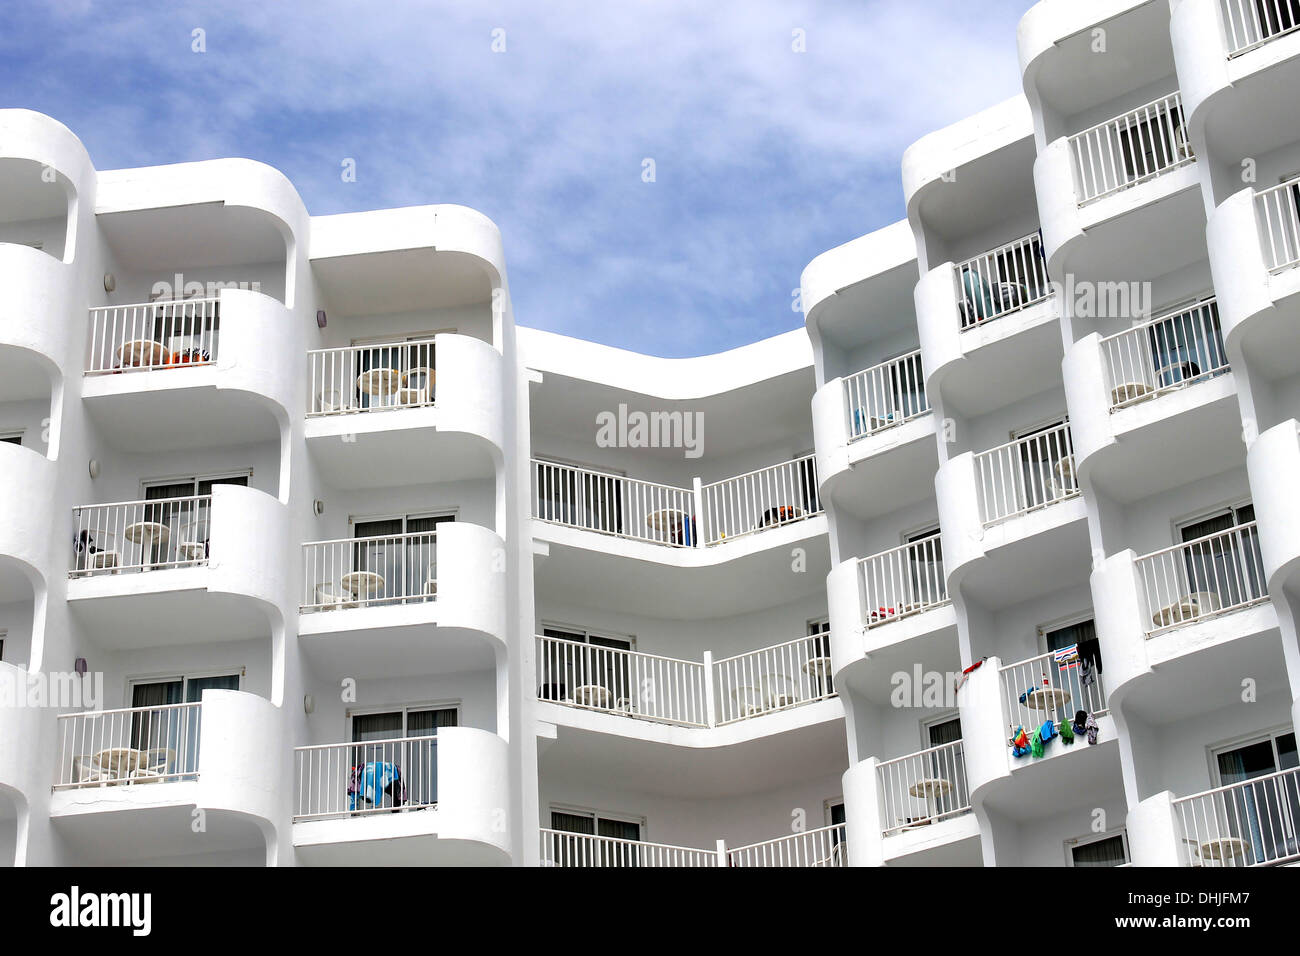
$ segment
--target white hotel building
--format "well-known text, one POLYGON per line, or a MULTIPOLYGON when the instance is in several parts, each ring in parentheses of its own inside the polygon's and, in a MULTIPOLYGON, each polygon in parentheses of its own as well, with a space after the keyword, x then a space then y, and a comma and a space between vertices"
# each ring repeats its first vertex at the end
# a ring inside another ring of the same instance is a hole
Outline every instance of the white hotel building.
POLYGON ((1260 865, 1300 860, 1300 648, 1300 28, 1300 0, 1043 0, 1018 30, 1025 94, 920 140, 902 158, 907 219, 822 254, 801 277, 806 329, 707 358, 662 360, 515 326, 499 230, 472 209, 437 206, 313 217, 282 174, 242 159, 100 172, 72 132, 40 113, 0 110, 0 863, 226 865, 1260 865), (1010 739, 1076 716, 1092 730, 1016 757, 1010 739), (682 429, 675 447, 642 447, 636 414, 657 412, 682 429), (100 687, 89 707, 58 697, 100 687))

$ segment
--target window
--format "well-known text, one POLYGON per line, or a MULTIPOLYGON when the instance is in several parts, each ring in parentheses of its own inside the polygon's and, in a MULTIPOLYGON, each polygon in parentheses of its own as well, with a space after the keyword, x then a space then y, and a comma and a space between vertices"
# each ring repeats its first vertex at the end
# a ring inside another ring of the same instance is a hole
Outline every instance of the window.
POLYGON ((427 404, 433 402, 436 386, 435 335, 455 331, 445 330, 439 333, 428 332, 376 339, 358 339, 353 341, 355 369, 357 373, 355 400, 358 409, 427 404))
POLYGON ((251 475, 251 471, 234 474, 195 476, 165 480, 142 482, 144 500, 149 503, 141 509, 140 520, 165 526, 169 532, 152 540, 147 546, 151 553, 149 564, 160 564, 177 561, 196 562, 208 558, 210 538, 209 523, 210 502, 206 500, 215 485, 224 484, 247 486, 251 475))
POLYGON ((552 835, 552 860, 559 866, 638 866, 640 862, 640 850, 634 844, 642 840, 644 820, 610 815, 593 811, 551 807, 551 829, 561 832, 552 835))
POLYGON ((543 679, 538 691, 539 700, 571 700, 574 692, 586 688, 583 699, 598 701, 607 697, 606 705, 621 707, 636 700, 638 688, 632 686, 627 655, 619 652, 633 650, 632 638, 597 635, 577 628, 547 626, 543 628, 543 636, 570 643, 555 645, 542 664, 543 679), (603 693, 592 688, 604 688, 603 693))
POLYGON ((935 819, 942 819, 971 805, 967 788, 960 718, 956 716, 945 716, 923 724, 923 731, 927 749, 942 748, 931 753, 925 759, 927 766, 925 775, 934 780, 947 782, 947 788, 938 787, 931 799, 930 810, 935 819))
POLYGON ((1150 352, 1157 388, 1168 388, 1226 369, 1229 364, 1223 342, 1217 302, 1193 304, 1146 328, 1147 346, 1150 352))
MULTIPOLYGON (((924 608, 939 604, 946 600, 946 581, 944 571, 940 530, 937 525, 905 535, 904 543, 910 546, 907 553, 911 593, 905 597, 903 603, 911 607, 924 608)), ((899 613, 904 613, 901 607, 899 613)))
POLYGON ((356 812, 403 807, 410 809, 437 805, 437 732, 439 728, 458 726, 458 707, 412 706, 398 709, 350 714, 352 747, 350 755, 352 773, 349 788, 349 810, 356 812))
POLYGON ((222 673, 213 675, 178 676, 173 678, 131 681, 131 707, 140 711, 132 714, 130 749, 145 753, 144 761, 148 766, 138 767, 168 778, 189 778, 198 773, 201 709, 175 706, 182 704, 201 703, 203 691, 209 689, 238 690, 241 682, 241 673, 222 673))
POLYGON ((4 645, 7 632, 4 628, 0 628, 0 661, 4 661, 4 645))
POLYGON ((436 597, 437 565, 436 532, 438 525, 455 520, 455 514, 438 514, 412 515, 353 521, 354 538, 361 539, 353 548, 352 573, 362 576, 357 594, 369 605, 419 602, 436 597))
MULTIPOLYGON (((1125 182, 1131 184, 1160 172, 1192 156, 1184 125, 1181 109, 1174 111, 1163 105, 1147 118, 1125 123, 1118 132, 1126 178, 1125 182)), ((1150 111, 1140 111, 1145 115, 1150 111)))
POLYGON ((819 618, 808 621, 806 626, 807 634, 810 639, 806 652, 808 659, 806 669, 817 697, 829 696, 835 693, 830 662, 830 629, 829 618, 819 618))
POLYGON ((0 442, 18 445, 22 445, 22 431, 10 432, 6 433, 0 432, 0 442))
POLYGON ((1044 651, 1054 654, 1054 666, 1059 687, 1070 696, 1063 719, 1073 716, 1081 710, 1093 715, 1106 709, 1100 681, 1103 668, 1099 642, 1093 618, 1088 616, 1071 621, 1040 626, 1038 630, 1044 651))
POLYGON ((1210 821, 1222 835, 1234 837, 1242 841, 1246 864, 1273 862, 1300 854, 1300 797, 1295 788, 1270 775, 1298 767, 1296 735, 1292 730, 1263 735, 1250 741, 1239 742, 1212 752, 1214 774, 1220 787, 1244 784, 1222 792, 1215 811, 1216 821, 1210 821))
POLYGON ((1078 491, 1068 440, 1067 419, 1063 418, 1021 430, 1011 436, 1018 442, 1021 467, 1019 496, 1020 510, 1027 510, 1053 502, 1078 491))
MULTIPOLYGON (((569 463, 548 461, 535 467, 538 500, 536 513, 539 517, 584 529, 622 535, 624 528, 625 475, 615 470, 600 471, 569 463)), ((682 543, 680 531, 672 534, 672 544, 682 543)))
POLYGON ((1115 867, 1129 862, 1126 831, 1108 835, 1104 834, 1077 838, 1067 841, 1068 861, 1072 867, 1115 867))
POLYGON ((1179 540, 1188 545, 1184 550, 1184 569, 1187 579, 1187 594, 1210 594, 1213 598, 1204 602, 1208 610, 1230 608, 1263 599, 1267 594, 1257 529, 1254 525, 1253 505, 1247 503, 1225 508, 1206 516, 1182 523, 1178 527, 1179 540))

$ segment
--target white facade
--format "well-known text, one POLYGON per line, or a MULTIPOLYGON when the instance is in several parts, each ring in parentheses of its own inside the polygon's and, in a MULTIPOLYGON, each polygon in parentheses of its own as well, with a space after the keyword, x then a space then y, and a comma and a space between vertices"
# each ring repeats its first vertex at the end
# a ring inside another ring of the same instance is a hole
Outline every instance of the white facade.
POLYGON ((0 861, 17 864, 339 865, 1244 865, 1300 859, 1300 780, 1295 747, 1300 681, 1294 602, 1300 601, 1300 336, 1300 104, 1300 9, 1260 18, 1254 0, 1043 1, 1024 16, 1018 41, 1026 94, 917 141, 902 158, 907 219, 817 256, 800 281, 807 328, 718 355, 667 361, 515 326, 499 230, 472 209, 442 205, 313 218, 280 173, 238 160, 100 173, 69 130, 35 112, 0 111, 0 439, 0 573, 0 861), (1009 739, 1081 711, 1096 731, 1015 757, 1009 739))

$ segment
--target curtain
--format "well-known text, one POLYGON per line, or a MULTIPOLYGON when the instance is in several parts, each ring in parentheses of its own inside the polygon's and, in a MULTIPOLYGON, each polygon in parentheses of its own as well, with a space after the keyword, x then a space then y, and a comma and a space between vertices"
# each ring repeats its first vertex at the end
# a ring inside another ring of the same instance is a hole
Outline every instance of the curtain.
POLYGON ((454 516, 444 515, 413 518, 406 518, 406 533, 421 536, 407 540, 405 557, 406 575, 404 596, 423 598, 437 592, 430 585, 437 581, 436 538, 430 536, 440 524, 454 521, 454 516))
MULTIPOLYGON (((182 714, 180 733, 183 742, 177 758, 176 772, 188 774, 197 773, 198 769, 201 716, 201 708, 177 712, 182 714)), ((185 681, 185 702, 190 703, 201 703, 203 691, 207 689, 239 690, 240 678, 238 674, 191 678, 185 681)))
POLYGON ((639 842, 641 837, 641 824, 621 820, 599 819, 596 824, 599 836, 630 842, 614 844, 603 844, 601 848, 603 866, 633 867, 640 865, 640 848, 632 844, 639 842))
MULTIPOLYGON (((169 749, 181 759, 186 756, 180 741, 181 725, 183 710, 150 710, 132 715, 130 747, 142 751, 169 749)), ((174 680, 133 685, 131 707, 136 708, 160 708, 180 703, 183 699, 183 680, 174 680)), ((169 771, 175 770, 174 766, 168 766, 169 771)))
MULTIPOLYGON (((1219 833, 1210 833, 1211 837, 1235 836, 1246 841, 1251 846, 1251 855, 1245 863, 1264 862, 1276 853, 1275 836, 1281 832, 1280 810, 1268 796, 1267 791, 1252 784, 1224 792, 1222 810, 1224 818, 1218 821, 1219 833), (1265 833, 1272 838, 1266 844, 1265 833)), ((1243 783, 1277 771, 1272 740, 1266 740, 1218 754, 1217 760, 1222 786, 1243 783)))
MULTIPOLYGON (((409 765, 402 768, 408 791, 408 801, 413 805, 435 805, 438 797, 437 739, 430 741, 422 741, 408 745, 406 758, 409 765)), ((412 711, 407 714, 407 726, 406 737, 411 738, 436 736, 439 728, 458 726, 458 711, 453 708, 444 709, 412 711)))
POLYGON ((1127 861, 1123 836, 1117 835, 1078 846, 1072 848, 1073 866, 1078 867, 1109 867, 1120 866, 1127 861))

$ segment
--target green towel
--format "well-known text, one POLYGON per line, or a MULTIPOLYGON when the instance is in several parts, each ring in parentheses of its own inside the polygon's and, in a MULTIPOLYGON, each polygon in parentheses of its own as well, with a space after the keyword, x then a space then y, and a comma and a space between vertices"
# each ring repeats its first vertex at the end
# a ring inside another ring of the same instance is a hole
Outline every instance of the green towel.
POLYGON ((1058 729, 1063 745, 1068 746, 1072 745, 1075 739, 1075 735, 1069 721, 1065 720, 1060 725, 1058 729))
POLYGON ((1033 735, 1030 742, 1032 757, 1039 758, 1043 756, 1044 752, 1044 743, 1042 739, 1041 730, 1036 730, 1033 735))

